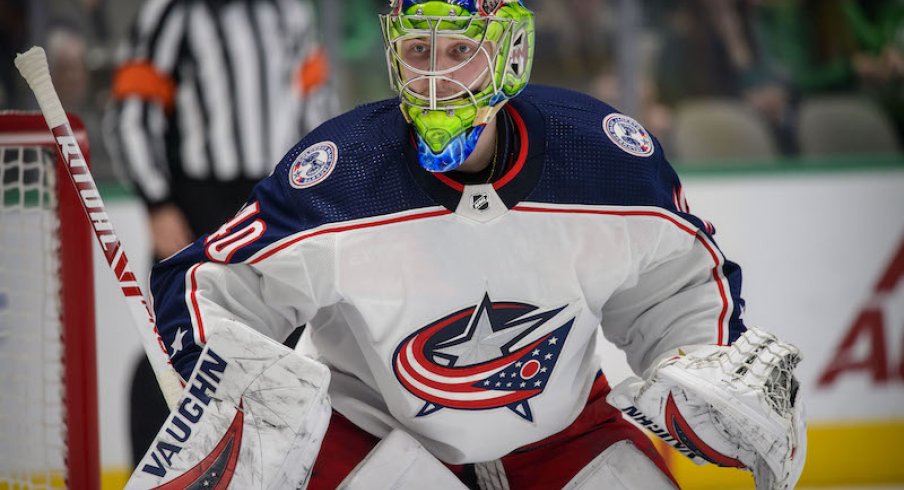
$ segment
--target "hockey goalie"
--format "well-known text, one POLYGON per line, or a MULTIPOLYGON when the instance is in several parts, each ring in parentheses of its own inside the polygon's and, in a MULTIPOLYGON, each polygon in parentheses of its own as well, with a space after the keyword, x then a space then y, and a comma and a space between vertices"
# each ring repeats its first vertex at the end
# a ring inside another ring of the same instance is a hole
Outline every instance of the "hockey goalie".
POLYGON ((502 489, 599 488, 652 489, 678 486, 640 424, 696 462, 747 469, 760 489, 792 489, 802 470, 806 453, 803 407, 794 370, 801 357, 796 348, 763 331, 743 325, 740 270, 714 243, 715 228, 689 211, 679 179, 659 143, 639 122, 590 97, 561 89, 528 85, 534 50, 534 15, 518 0, 395 0, 380 18, 391 82, 399 97, 362 106, 321 125, 293 147, 230 222, 156 266, 150 279, 158 327, 173 364, 187 383, 184 395, 132 477, 133 488, 461 488, 502 489), (622 349, 637 376, 611 388, 601 370, 600 343, 607 340, 622 349), (279 345, 299 325, 307 325, 299 353, 279 345))

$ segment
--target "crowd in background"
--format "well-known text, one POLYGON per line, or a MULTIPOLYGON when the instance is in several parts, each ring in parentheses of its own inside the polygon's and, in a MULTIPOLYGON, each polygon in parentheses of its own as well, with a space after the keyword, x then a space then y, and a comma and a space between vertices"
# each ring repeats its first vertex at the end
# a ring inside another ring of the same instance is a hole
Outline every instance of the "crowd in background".
MULTIPOLYGON (((744 113, 753 123, 741 132, 751 134, 765 127, 764 141, 751 146, 751 157, 793 157, 820 153, 802 122, 813 120, 827 125, 834 106, 843 112, 841 126, 828 130, 829 143, 850 138, 853 153, 900 153, 904 136, 904 0, 628 0, 639 13, 629 39, 624 35, 623 14, 626 0, 525 0, 537 14, 537 49, 532 82, 563 86, 589 93, 618 107, 631 107, 633 115, 664 141, 678 162, 744 156, 745 146, 720 133, 723 146, 708 153, 699 149, 707 140, 682 128, 689 120, 697 131, 708 131, 694 111, 707 117, 706 109, 716 111, 713 133, 727 130, 725 121, 744 113), (626 79, 621 72, 625 56, 634 61, 636 76, 626 79), (768 152, 753 151, 766 145, 768 152)), ((90 130, 100 127, 99 119, 109 101, 110 80, 117 61, 116 52, 142 0, 0 0, 0 108, 34 108, 31 96, 21 84, 11 62, 16 52, 38 43, 47 48, 56 84, 66 107, 82 117, 90 130)), ((334 15, 320 28, 335 67, 333 80, 344 108, 390 95, 376 12, 386 10, 385 0, 322 0, 314 2, 322 16, 330 7, 334 15)), ((115 178, 98 129, 91 135, 96 173, 102 180, 115 178)), ((816 146, 844 153, 847 148, 817 141, 816 146)))
POLYGON ((618 0, 554 0, 537 3, 539 28, 538 57, 535 80, 548 80, 591 93, 616 105, 625 97, 618 76, 617 52, 624 43, 636 43, 631 52, 638 57, 639 74, 634 89, 639 102, 635 115, 661 139, 674 140, 682 112, 690 112, 696 103, 717 100, 733 103, 718 106, 727 109, 752 109, 753 115, 764 123, 775 146, 774 154, 788 156, 819 153, 801 140, 802 108, 825 115, 809 101, 854 101, 839 108, 876 109, 892 134, 869 141, 856 127, 860 120, 856 114, 850 116, 851 139, 864 138, 862 146, 853 145, 857 151, 878 153, 900 151, 904 127, 904 2, 897 0, 651 0, 640 1, 641 19, 633 39, 620 38, 618 0))

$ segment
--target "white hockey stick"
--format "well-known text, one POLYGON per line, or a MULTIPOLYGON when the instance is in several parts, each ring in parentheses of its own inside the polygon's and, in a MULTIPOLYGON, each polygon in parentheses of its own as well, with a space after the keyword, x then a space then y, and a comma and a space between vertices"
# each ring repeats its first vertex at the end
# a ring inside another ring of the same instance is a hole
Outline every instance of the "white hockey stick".
POLYGON ((163 342, 158 333, 153 314, 129 265, 127 257, 109 219, 97 188, 52 82, 44 50, 39 47, 33 47, 25 53, 16 55, 15 64, 35 95, 48 126, 57 144, 57 148, 65 163, 69 176, 79 195, 84 210, 107 261, 118 282, 146 353, 155 372, 159 385, 168 405, 172 409, 181 396, 182 386, 179 376, 170 364, 163 342))

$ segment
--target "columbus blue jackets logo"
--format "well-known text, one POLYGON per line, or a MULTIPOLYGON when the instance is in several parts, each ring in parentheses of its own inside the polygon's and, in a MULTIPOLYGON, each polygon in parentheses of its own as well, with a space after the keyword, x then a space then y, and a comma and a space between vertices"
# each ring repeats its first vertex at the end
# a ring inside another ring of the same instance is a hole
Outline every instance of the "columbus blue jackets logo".
POLYGON ((484 410, 507 408, 526 420, 533 421, 529 400, 543 393, 552 374, 575 318, 563 313, 567 306, 550 309, 542 309, 528 304, 511 302, 492 302, 486 294, 481 304, 460 310, 423 327, 403 341, 396 350, 393 359, 393 369, 397 378, 408 391, 425 402, 417 416, 425 416, 443 409, 484 410))
POLYGON ((311 187, 325 180, 332 172, 336 164, 338 152, 336 145, 330 141, 324 141, 310 146, 299 154, 295 159, 289 170, 289 180, 293 188, 300 189, 311 187))
POLYGON ((616 113, 611 113, 603 120, 603 129, 609 139, 624 151, 632 155, 643 157, 648 157, 652 155, 655 149, 652 138, 642 125, 632 118, 622 114, 616 113))

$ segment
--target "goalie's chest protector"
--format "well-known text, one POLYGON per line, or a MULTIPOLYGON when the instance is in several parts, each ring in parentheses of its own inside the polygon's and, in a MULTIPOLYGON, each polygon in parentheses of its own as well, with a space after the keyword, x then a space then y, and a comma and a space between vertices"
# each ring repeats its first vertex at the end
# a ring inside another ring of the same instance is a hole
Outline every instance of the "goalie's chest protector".
MULTIPOLYGON (((451 463, 489 460, 562 430, 574 420, 583 407, 601 361, 596 351, 605 304, 615 292, 633 285, 645 263, 667 248, 679 253, 694 241, 694 226, 671 211, 679 184, 650 136, 600 102, 564 91, 532 88, 511 103, 508 109, 520 142, 508 173, 493 184, 463 186, 440 174, 431 174, 417 167, 407 126, 391 103, 360 109, 370 115, 321 128, 290 153, 271 178, 289 183, 279 193, 301 211, 303 233, 280 234, 276 210, 266 233, 277 236, 237 255, 279 284, 290 284, 285 293, 309 325, 309 343, 333 371, 331 393, 335 409, 360 426, 379 435, 400 423, 440 458, 451 463)), ((265 192, 257 192, 262 214, 270 207, 265 192)))

